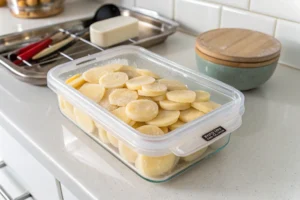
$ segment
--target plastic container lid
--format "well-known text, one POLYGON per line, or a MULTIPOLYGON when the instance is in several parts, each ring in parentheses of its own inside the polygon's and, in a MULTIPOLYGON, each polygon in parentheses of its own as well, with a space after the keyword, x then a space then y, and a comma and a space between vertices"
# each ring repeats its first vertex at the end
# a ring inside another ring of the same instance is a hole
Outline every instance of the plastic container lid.
POLYGON ((151 156, 161 156, 173 153, 178 156, 187 156, 217 141, 235 130, 243 123, 241 118, 244 112, 244 97, 242 93, 234 88, 228 85, 204 75, 195 72, 155 54, 143 48, 132 46, 122 46, 76 60, 59 66, 51 70, 48 74, 48 87, 59 95, 63 95, 72 105, 83 110, 93 118, 97 122, 105 127, 105 129, 122 141, 133 147, 139 153, 151 156), (159 137, 155 137, 142 134, 120 120, 96 103, 89 99, 73 88, 63 83, 67 78, 75 74, 81 73, 93 67, 105 65, 110 63, 119 63, 150 70, 164 78, 175 79, 184 82, 191 90, 204 90, 210 92, 212 100, 222 105, 221 107, 165 135, 159 137))

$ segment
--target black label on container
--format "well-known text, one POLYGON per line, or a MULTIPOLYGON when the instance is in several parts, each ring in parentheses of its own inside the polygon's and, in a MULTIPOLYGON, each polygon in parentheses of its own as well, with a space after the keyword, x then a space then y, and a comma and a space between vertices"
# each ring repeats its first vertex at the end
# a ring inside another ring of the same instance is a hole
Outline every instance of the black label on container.
POLYGON ((225 132, 226 132, 226 128, 225 130, 224 128, 220 126, 211 131, 203 135, 202 138, 207 141, 209 141, 217 137, 225 132))

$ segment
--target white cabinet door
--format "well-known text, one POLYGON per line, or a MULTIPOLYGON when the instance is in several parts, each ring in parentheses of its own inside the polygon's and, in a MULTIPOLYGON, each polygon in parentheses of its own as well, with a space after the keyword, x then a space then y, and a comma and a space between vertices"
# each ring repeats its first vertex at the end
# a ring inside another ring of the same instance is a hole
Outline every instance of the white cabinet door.
POLYGON ((17 175, 24 186, 31 194, 35 200, 60 200, 58 189, 56 183, 56 179, 31 155, 13 138, 6 132, 0 129, 2 137, 2 144, 0 148, 2 148, 3 158, 4 161, 17 175))
POLYGON ((64 200, 80 200, 72 194, 65 186, 61 184, 62 191, 63 197, 64 200))

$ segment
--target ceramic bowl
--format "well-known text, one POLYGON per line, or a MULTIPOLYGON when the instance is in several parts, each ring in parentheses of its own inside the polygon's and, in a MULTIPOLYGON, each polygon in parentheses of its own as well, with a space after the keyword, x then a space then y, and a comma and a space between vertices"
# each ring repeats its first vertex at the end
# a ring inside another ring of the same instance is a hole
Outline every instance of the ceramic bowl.
POLYGON ((259 64, 263 66, 255 67, 248 67, 252 65, 249 62, 248 64, 227 62, 229 64, 224 66, 225 61, 216 62, 214 59, 214 62, 210 61, 207 56, 203 56, 203 54, 196 49, 196 60, 198 68, 200 72, 214 78, 226 83, 240 90, 248 90, 256 88, 265 83, 273 74, 277 66, 278 62, 278 58, 272 60, 261 64, 259 64))

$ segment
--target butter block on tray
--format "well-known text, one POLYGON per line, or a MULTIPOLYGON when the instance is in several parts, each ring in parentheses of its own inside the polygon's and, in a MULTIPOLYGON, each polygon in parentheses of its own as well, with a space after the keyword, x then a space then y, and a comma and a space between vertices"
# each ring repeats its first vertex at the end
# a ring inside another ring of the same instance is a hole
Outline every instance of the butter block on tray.
POLYGON ((91 42, 101 47, 108 47, 125 41, 131 38, 137 37, 139 32, 138 29, 138 20, 135 18, 127 16, 118 16, 120 17, 116 17, 101 21, 93 23, 90 27, 90 36, 91 42))

